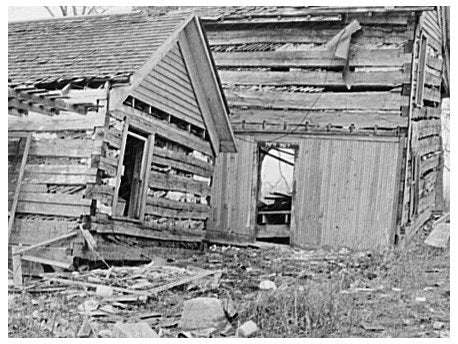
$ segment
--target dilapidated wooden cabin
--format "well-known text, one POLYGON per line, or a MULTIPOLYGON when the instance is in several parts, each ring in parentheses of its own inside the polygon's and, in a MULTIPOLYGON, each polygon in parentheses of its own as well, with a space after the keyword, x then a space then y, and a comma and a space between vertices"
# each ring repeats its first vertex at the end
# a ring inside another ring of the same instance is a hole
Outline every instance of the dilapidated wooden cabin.
POLYGON ((8 163, 9 183, 10 246, 24 245, 22 259, 62 267, 70 267, 74 257, 85 259, 146 260, 153 240, 157 243, 174 241, 200 243, 204 237, 206 222, 212 207, 210 198, 215 159, 220 153, 237 151, 229 122, 227 106, 200 23, 193 14, 161 15, 122 14, 9 23, 8 163))
POLYGON ((352 248, 386 247, 398 242, 429 219, 435 206, 436 179, 441 168, 440 103, 445 84, 443 59, 446 48, 443 38, 445 24, 437 7, 221 7, 196 9, 202 19, 230 108, 230 120, 237 139, 238 154, 226 153, 217 158, 212 197, 214 204, 206 238, 229 242, 249 242, 263 238, 288 239, 291 245, 302 247, 345 246, 352 248), (271 194, 269 203, 260 197, 262 189, 261 167, 265 157, 281 151, 293 156, 294 173, 291 192, 271 194))

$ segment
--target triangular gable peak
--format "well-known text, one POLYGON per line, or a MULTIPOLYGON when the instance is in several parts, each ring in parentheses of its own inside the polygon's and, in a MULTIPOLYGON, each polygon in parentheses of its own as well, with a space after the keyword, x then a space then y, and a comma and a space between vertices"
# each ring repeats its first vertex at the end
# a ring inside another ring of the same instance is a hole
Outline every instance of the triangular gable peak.
POLYGON ((123 91, 114 107, 119 106, 127 97, 131 96, 180 120, 200 130, 206 130, 215 153, 217 154, 221 151, 230 152, 236 152, 235 142, 228 118, 228 112, 223 92, 220 86, 214 65, 198 19, 193 15, 175 30, 175 32, 133 76, 131 86, 123 91))

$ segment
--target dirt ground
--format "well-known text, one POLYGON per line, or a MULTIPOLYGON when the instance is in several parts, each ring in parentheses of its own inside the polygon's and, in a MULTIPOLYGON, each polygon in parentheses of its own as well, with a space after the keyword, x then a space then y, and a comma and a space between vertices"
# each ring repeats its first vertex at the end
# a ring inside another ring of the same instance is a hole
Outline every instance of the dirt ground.
POLYGON ((181 286, 159 293, 146 301, 110 303, 107 315, 88 316, 77 309, 85 300, 94 299, 100 308, 104 303, 95 296, 94 290, 82 287, 62 288, 58 291, 44 293, 35 291, 9 292, 8 317, 9 337, 77 337, 83 323, 89 324, 91 337, 110 337, 115 321, 145 321, 162 337, 178 337, 181 331, 177 326, 185 300, 202 296, 215 297, 234 306, 228 319, 232 324, 232 328, 199 335, 205 337, 233 337, 237 335, 237 328, 247 320, 255 321, 259 329, 253 336, 260 337, 449 337, 450 325, 450 250, 426 246, 423 241, 431 229, 427 226, 418 232, 406 248, 381 251, 352 252, 346 249, 335 251, 322 249, 313 251, 296 250, 287 246, 265 247, 259 249, 224 246, 212 246, 205 252, 199 252, 187 257, 172 254, 161 262, 186 269, 197 268, 223 271, 219 276, 181 286), (273 281, 277 288, 273 290, 259 290, 260 281, 273 281))

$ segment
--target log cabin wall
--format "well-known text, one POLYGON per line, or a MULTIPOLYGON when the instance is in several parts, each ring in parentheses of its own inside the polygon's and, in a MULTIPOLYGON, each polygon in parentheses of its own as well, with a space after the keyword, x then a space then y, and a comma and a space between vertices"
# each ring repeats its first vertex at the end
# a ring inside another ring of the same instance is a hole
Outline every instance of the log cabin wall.
MULTIPOLYGON (((94 230, 113 243, 113 235, 121 234, 131 238, 128 242, 134 241, 139 245, 146 245, 142 239, 167 240, 196 243, 200 243, 205 233, 206 222, 210 212, 210 187, 213 173, 214 153, 204 130, 186 121, 134 97, 130 96, 119 108, 110 111, 107 135, 107 145, 103 155, 110 160, 110 172, 106 172, 97 188, 95 197, 100 200, 92 226, 94 230), (116 179, 120 177, 118 173, 121 154, 123 147, 123 136, 126 126, 131 129, 138 130, 148 136, 154 144, 147 152, 147 166, 146 193, 143 197, 144 207, 139 219, 123 218, 115 209, 120 205, 113 206, 113 197, 116 193, 116 179)), ((99 250, 108 259, 144 259, 138 252, 125 250, 114 252, 109 250, 110 244, 106 242, 99 250)), ((90 252, 81 252, 86 257, 90 252)))
POLYGON ((303 193, 303 210, 295 208, 297 228, 313 218, 317 225, 296 233, 296 244, 300 246, 345 245, 356 248, 386 246, 394 243, 401 220, 402 181, 406 156, 412 57, 417 17, 414 12, 395 13, 349 14, 345 16, 330 16, 314 21, 296 18, 280 20, 243 17, 231 19, 230 15, 217 22, 204 20, 207 35, 231 110, 230 120, 241 148, 238 155, 227 154, 217 158, 212 196, 216 201, 209 233, 213 239, 244 241, 255 239, 256 199, 256 143, 268 134, 277 142, 292 141, 299 144, 301 155, 296 165, 302 180, 296 179, 296 194, 303 193), (343 61, 332 57, 325 44, 355 18, 360 22, 361 30, 352 35, 350 49, 351 89, 347 88, 342 77, 343 61), (330 189, 326 191, 325 182, 334 182, 343 188, 351 180, 341 171, 352 171, 354 160, 361 159, 361 175, 368 182, 348 197, 336 199, 330 189), (371 209, 355 208, 353 212, 338 212, 339 204, 366 204, 372 200, 371 209), (344 137, 344 151, 337 155, 341 143, 331 135, 344 137), (382 226, 372 220, 382 217, 391 219, 382 226), (318 174, 327 174, 321 185, 313 178, 318 174), (387 179, 381 178, 379 172, 387 168, 387 179), (329 135, 329 139, 313 138, 318 134, 329 135), (337 234, 335 224, 344 224, 337 234), (323 154, 317 155, 312 151, 316 148, 323 154), (350 216, 352 228, 346 228, 350 216), (374 185, 384 188, 377 192, 374 185), (318 164, 314 173, 312 164, 318 164), (240 187, 244 196, 239 198, 240 187), (303 176, 307 170, 311 175, 303 176))
POLYGON ((430 218, 432 212, 435 208, 436 189, 442 189, 436 187, 438 177, 442 173, 443 155, 441 144, 441 124, 440 120, 441 108, 441 85, 443 69, 442 50, 442 34, 439 24, 437 10, 422 12, 418 19, 414 49, 413 78, 412 86, 413 92, 411 127, 412 133, 407 172, 407 180, 403 208, 402 225, 407 228, 403 233, 408 237, 430 218))
MULTIPOLYGON (((89 216, 93 210, 91 197, 89 191, 96 182, 99 159, 102 151, 103 128, 105 118, 103 113, 91 112, 87 115, 61 115, 53 117, 35 114, 19 117, 9 116, 9 133, 32 133, 32 139, 25 169, 25 173, 21 187, 14 225, 9 244, 32 244, 44 241, 65 233, 74 228, 81 222, 83 216, 89 216)), ((20 140, 12 138, 8 140, 8 199, 10 204, 16 186, 19 165, 22 158, 24 146, 20 140)))

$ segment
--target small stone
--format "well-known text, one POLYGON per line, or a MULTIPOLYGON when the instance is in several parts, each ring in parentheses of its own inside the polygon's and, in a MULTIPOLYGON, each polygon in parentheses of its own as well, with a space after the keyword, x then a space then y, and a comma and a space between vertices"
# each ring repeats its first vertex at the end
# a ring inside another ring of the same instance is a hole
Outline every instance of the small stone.
POLYGON ((393 287, 392 290, 393 291, 397 292, 401 292, 403 290, 401 288, 397 288, 393 287))
POLYGON ((110 286, 106 286, 99 285, 96 289, 96 295, 100 297, 109 297, 113 295, 113 290, 110 286))
POLYGON ((211 327, 218 328, 224 328, 228 322, 225 315, 222 303, 218 298, 199 297, 184 302, 183 311, 178 326, 182 329, 187 330, 211 328, 211 327))
POLYGON ((78 332, 77 337, 82 338, 89 338, 92 332, 92 328, 88 321, 86 320, 84 320, 78 332))
POLYGON ((98 333, 98 337, 105 338, 110 338, 112 334, 111 330, 105 329, 104 330, 100 330, 98 333))
POLYGON ((114 326, 112 333, 112 338, 159 338, 158 334, 145 322, 131 323, 127 323, 117 322, 114 326))
POLYGON ((246 322, 241 326, 237 330, 239 337, 249 337, 251 336, 258 331, 258 328, 256 323, 251 320, 250 320, 246 322))
POLYGON ((416 297, 415 300, 417 302, 425 302, 426 300, 426 298, 424 297, 416 297))
POLYGON ((277 288, 274 282, 267 280, 265 280, 261 282, 259 286, 259 289, 264 290, 276 290, 277 288))
POLYGON ((436 330, 440 330, 444 328, 445 326, 446 325, 442 322, 436 321, 435 323, 434 321, 433 328, 436 330))

